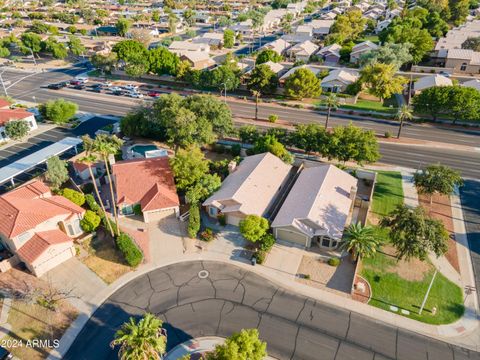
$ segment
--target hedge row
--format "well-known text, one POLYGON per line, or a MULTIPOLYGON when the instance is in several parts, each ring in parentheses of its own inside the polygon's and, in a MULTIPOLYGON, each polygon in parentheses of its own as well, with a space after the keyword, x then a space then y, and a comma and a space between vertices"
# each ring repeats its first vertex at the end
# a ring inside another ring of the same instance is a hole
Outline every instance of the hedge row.
POLYGON ((126 261, 131 267, 135 267, 139 265, 143 260, 143 255, 136 245, 132 238, 127 234, 122 232, 116 239, 116 243, 118 247, 123 254, 126 261))

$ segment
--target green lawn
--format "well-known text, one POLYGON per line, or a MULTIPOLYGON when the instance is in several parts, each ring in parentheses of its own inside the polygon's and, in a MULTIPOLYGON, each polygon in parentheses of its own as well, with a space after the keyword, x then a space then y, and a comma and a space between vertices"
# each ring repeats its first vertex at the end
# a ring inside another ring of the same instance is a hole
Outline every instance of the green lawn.
POLYGON ((377 174, 377 178, 374 191, 372 205, 372 212, 378 216, 383 216, 387 215, 398 205, 403 203, 403 197, 404 197, 402 185, 402 178, 400 172, 378 171, 377 174))
POLYGON ((343 104, 339 107, 342 109, 356 110, 371 111, 381 112, 386 113, 393 114, 397 112, 397 109, 394 107, 391 108, 387 106, 384 106, 383 102, 362 99, 358 99, 356 104, 343 104))
POLYGON ((378 44, 380 43, 378 35, 366 35, 368 36, 364 36, 358 39, 357 40, 356 42, 357 44, 362 42, 367 41, 367 40, 372 42, 378 44))
POLYGON ((420 321, 431 324, 445 324, 454 322, 462 316, 464 311, 462 291, 459 287, 450 281, 441 274, 437 274, 423 312, 420 316, 418 312, 434 272, 434 266, 429 264, 430 269, 425 274, 424 278, 420 281, 413 281, 404 279, 395 273, 396 259, 392 256, 377 252, 376 256, 370 259, 362 259, 362 266, 361 275, 369 281, 372 289, 372 298, 368 304, 389 311, 390 304, 399 308, 397 313, 401 315, 400 309, 410 310, 410 315, 403 315, 405 316, 420 321), (434 306, 438 309, 435 316, 431 311, 434 306))

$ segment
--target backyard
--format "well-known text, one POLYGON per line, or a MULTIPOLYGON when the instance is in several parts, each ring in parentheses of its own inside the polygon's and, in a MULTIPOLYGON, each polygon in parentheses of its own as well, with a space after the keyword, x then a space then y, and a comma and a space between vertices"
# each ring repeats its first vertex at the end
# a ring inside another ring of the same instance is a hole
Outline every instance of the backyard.
MULTIPOLYGON (((388 311, 393 311, 401 315, 430 324, 444 324, 453 322, 462 316, 464 311, 462 289, 439 273, 437 274, 423 312, 418 314, 420 307, 436 268, 428 260, 424 261, 413 259, 409 261, 403 260, 397 260, 395 248, 390 243, 388 230, 373 225, 376 237, 381 239, 382 247, 372 258, 363 258, 359 269, 360 273, 370 284, 372 291, 372 297, 369 304, 388 311)), ((372 212, 370 219, 370 224, 376 224, 380 218, 388 214, 399 204, 403 203, 402 177, 400 173, 380 171, 377 175, 377 181, 373 197, 372 212)))

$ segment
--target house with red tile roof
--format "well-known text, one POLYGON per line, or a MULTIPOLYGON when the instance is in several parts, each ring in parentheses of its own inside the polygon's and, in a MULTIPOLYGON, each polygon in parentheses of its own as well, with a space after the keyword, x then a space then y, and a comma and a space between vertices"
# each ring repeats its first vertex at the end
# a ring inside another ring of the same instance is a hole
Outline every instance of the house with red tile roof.
POLYGON ((10 140, 5 131, 5 127, 8 122, 14 120, 20 120, 24 121, 29 125, 29 132, 38 128, 38 127, 33 113, 29 112, 24 109, 19 108, 15 109, 10 109, 4 106, 2 108, 3 103, 0 103, 0 142, 10 140))
POLYGON ((54 195, 46 185, 40 181, 34 181, 0 196, 0 242, 20 259, 34 275, 40 276, 75 255, 75 251, 72 239, 84 233, 80 226, 80 221, 83 217, 85 210, 63 197, 54 195))
POLYGON ((113 164, 112 171, 114 178, 116 201, 120 214, 126 216, 134 214, 137 207, 141 210, 145 222, 149 222, 156 218, 162 217, 171 214, 179 215, 179 199, 177 193, 172 170, 170 166, 168 157, 157 157, 158 158, 124 160, 113 164))

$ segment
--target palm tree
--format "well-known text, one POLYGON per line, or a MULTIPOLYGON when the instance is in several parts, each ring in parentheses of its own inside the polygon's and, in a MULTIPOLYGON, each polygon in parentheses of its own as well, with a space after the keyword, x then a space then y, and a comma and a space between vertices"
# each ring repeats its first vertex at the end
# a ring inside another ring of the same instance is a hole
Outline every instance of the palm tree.
POLYGON ((130 318, 128 322, 124 323, 120 329, 115 334, 114 339, 109 346, 113 347, 120 345, 118 356, 120 360, 126 360, 161 359, 166 350, 166 336, 162 331, 162 321, 152 314, 146 313, 137 323, 134 318, 130 318))
POLYGON ((111 224, 107 216, 104 204, 102 199, 100 196, 96 182, 95 176, 94 176, 91 165, 97 161, 97 157, 95 156, 94 149, 94 143, 92 139, 91 139, 89 135, 85 135, 82 137, 83 145, 86 155, 78 161, 87 165, 97 198, 99 202, 110 231, 113 238, 114 236, 114 232, 111 224))
POLYGON ((375 236, 374 232, 372 227, 368 226, 363 227, 360 223, 356 223, 350 225, 347 229, 344 234, 343 242, 341 243, 340 248, 347 251, 351 253, 354 260, 357 260, 359 256, 362 257, 370 257, 375 255, 377 249, 380 243, 375 236))
POLYGON ((338 108, 339 104, 339 101, 337 95, 334 93, 330 93, 327 97, 325 101, 326 104, 328 109, 327 114, 325 125, 325 129, 329 128, 328 127, 328 123, 330 118, 332 108, 334 109, 338 108))
POLYGON ((395 117, 400 123, 399 122, 399 127, 397 137, 398 140, 400 137, 403 126, 404 121, 407 121, 412 119, 413 118, 413 114, 411 109, 408 105, 404 104, 399 107, 399 108, 395 117))
POLYGON ((123 144, 123 140, 114 135, 110 136, 103 134, 99 134, 96 138, 93 143, 93 147, 95 151, 101 156, 105 164, 110 190, 110 192, 116 227, 117 236, 120 235, 120 231, 116 204, 115 197, 113 189, 112 179, 109 168, 110 164, 108 159, 110 155, 115 155, 120 149, 123 144))
POLYGON ((258 120, 258 106, 259 98, 261 94, 261 92, 257 90, 251 90, 252 94, 255 98, 255 120, 258 120))

